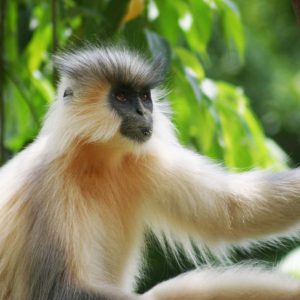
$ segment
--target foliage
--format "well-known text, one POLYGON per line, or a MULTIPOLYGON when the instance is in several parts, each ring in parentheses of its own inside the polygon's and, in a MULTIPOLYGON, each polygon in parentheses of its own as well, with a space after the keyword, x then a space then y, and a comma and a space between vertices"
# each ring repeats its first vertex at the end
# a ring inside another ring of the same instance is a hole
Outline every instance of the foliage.
POLYGON ((9 1, 7 9, 5 55, 5 85, 4 90, 5 112, 5 147, 9 153, 17 152, 36 135, 47 106, 54 100, 53 73, 51 65, 51 56, 54 46, 58 41, 61 48, 71 42, 75 44, 83 39, 103 40, 113 36, 116 40, 125 39, 129 45, 143 49, 152 56, 165 55, 170 63, 170 74, 168 82, 170 92, 168 97, 175 112, 174 120, 179 130, 179 137, 186 144, 218 160, 224 161, 229 167, 246 169, 255 166, 271 166, 279 168, 283 167, 286 159, 275 144, 266 139, 259 124, 249 108, 248 100, 241 89, 224 82, 218 82, 207 78, 202 62, 209 58, 207 47, 215 27, 216 19, 220 21, 219 30, 222 30, 226 43, 242 60, 245 46, 243 30, 238 9, 232 1, 225 0, 153 1, 132 0, 129 7, 129 1, 100 1, 87 4, 82 1, 52 1, 52 7, 50 1, 9 1), (54 14, 53 6, 58 13, 54 14), (52 18, 50 12, 52 8, 52 18))
POLYGON ((280 263, 278 267, 282 271, 289 274, 294 277, 300 279, 300 248, 298 248, 287 255, 280 263))
POLYGON ((224 50, 224 43, 216 33, 209 47, 210 59, 210 65, 206 64, 206 68, 209 75, 220 80, 226 80, 234 84, 242 85, 245 90, 246 94, 250 96, 252 107, 260 119, 268 135, 275 139, 279 144, 283 146, 296 165, 300 163, 299 140, 299 132, 300 120, 299 116, 300 102, 300 62, 299 58, 300 46, 300 31, 297 25, 295 14, 292 8, 291 1, 284 1, 278 0, 268 1, 254 0, 250 1, 239 0, 235 1, 240 7, 245 27, 245 37, 247 45, 243 64, 241 64, 237 57, 224 50))
MULTIPOLYGON (((188 146, 225 164, 232 169, 240 169, 244 170, 254 167, 272 167, 278 169, 286 167, 287 157, 275 142, 265 137, 261 126, 250 108, 249 101, 240 87, 226 81, 226 76, 217 76, 216 72, 222 67, 217 57, 233 57, 238 66, 242 66, 245 58, 245 36, 239 10, 234 0, 130 0, 112 0, 94 1, 72 0, 39 0, 0 0, 7 3, 5 23, 4 48, 4 69, 4 83, 0 95, 0 100, 5 106, 5 126, 1 129, 0 136, 4 135, 5 153, 0 153, 0 161, 6 159, 21 149, 34 138, 39 129, 48 106, 54 99, 56 75, 52 68, 51 57, 53 52, 70 44, 80 44, 82 40, 99 41, 109 40, 124 41, 133 48, 137 48, 154 57, 162 55, 166 57, 169 67, 166 86, 169 92, 167 97, 174 111, 173 119, 178 129, 179 139, 188 146), (212 44, 221 52, 212 50, 212 44)), ((154 247, 150 256, 152 266, 161 265, 161 260, 154 247)), ((177 273, 178 269, 173 266, 166 276, 177 273)), ((160 278, 151 278, 148 285, 152 284, 160 278)))

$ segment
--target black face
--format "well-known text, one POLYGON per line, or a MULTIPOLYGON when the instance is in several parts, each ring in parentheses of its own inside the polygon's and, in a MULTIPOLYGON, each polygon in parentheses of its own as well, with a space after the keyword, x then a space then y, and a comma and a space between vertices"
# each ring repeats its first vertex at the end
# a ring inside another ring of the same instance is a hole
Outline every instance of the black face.
POLYGON ((118 84, 112 88, 110 96, 110 102, 112 107, 118 114, 122 119, 120 130, 121 134, 132 140, 141 143, 148 141, 152 134, 153 122, 152 116, 153 106, 150 90, 149 88, 133 88, 126 85, 118 84))

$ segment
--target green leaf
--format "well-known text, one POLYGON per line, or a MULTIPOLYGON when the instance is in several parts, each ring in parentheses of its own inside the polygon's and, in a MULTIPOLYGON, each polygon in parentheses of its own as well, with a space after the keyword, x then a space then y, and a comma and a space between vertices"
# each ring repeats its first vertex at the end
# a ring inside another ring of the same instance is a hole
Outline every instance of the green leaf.
POLYGON ((176 49, 175 47, 175 52, 180 59, 183 65, 185 65, 185 67, 190 69, 196 76, 198 80, 200 80, 204 79, 205 75, 205 72, 200 62, 194 54, 188 50, 182 47, 177 47, 176 49))
POLYGON ((5 126, 6 130, 6 135, 5 144, 6 148, 13 152, 20 150, 24 145, 28 141, 33 139, 34 135, 36 134, 37 128, 32 122, 32 117, 29 108, 23 98, 23 95, 21 94, 19 89, 10 82, 9 81, 7 85, 8 89, 7 98, 11 100, 6 103, 5 113, 6 117, 6 122, 5 126))
POLYGON ((238 10, 236 6, 231 4, 231 1, 226 0, 224 3, 222 11, 222 20, 223 28, 227 42, 229 48, 233 43, 236 48, 240 58, 242 60, 244 56, 245 48, 244 32, 240 17, 238 10))
POLYGON ((165 0, 166 1, 157 0, 153 3, 155 3, 158 10, 158 16, 153 22, 154 28, 155 30, 169 41, 171 45, 175 45, 178 41, 180 34, 180 30, 178 22, 178 15, 176 7, 179 1, 165 0))
POLYGON ((34 33, 34 34, 27 48, 26 54, 27 65, 30 73, 33 74, 34 72, 35 71, 39 69, 41 64, 45 58, 49 43, 50 43, 52 30, 50 24, 48 24, 44 26, 39 26, 34 33))
POLYGON ((50 84, 49 80, 47 80, 42 77, 38 78, 32 78, 31 81, 35 88, 36 88, 37 92, 39 92, 46 103, 50 103, 53 101, 55 93, 53 86, 50 84))
POLYGON ((212 30, 213 13, 212 8, 208 3, 204 1, 194 0, 189 0, 190 11, 192 15, 193 19, 193 25, 195 29, 195 32, 197 32, 197 39, 201 41, 200 52, 205 52, 208 43, 211 36, 212 30))
POLYGON ((179 130, 180 140, 186 144, 193 146, 196 149, 215 159, 222 159, 222 147, 219 142, 220 138, 220 122, 211 101, 203 94, 200 88, 200 81, 192 74, 186 70, 186 66, 178 59, 176 59, 173 65, 173 71, 175 80, 173 84, 174 86, 169 96, 174 110, 174 120, 179 130))
POLYGON ((8 78, 11 82, 13 85, 13 90, 17 95, 18 102, 19 101, 23 101, 26 105, 28 109, 28 110, 31 114, 33 121, 34 119, 35 124, 38 128, 39 124, 39 118, 37 112, 36 114, 35 108, 30 97, 29 92, 22 80, 19 77, 17 73, 8 70, 7 75, 8 73, 8 78))

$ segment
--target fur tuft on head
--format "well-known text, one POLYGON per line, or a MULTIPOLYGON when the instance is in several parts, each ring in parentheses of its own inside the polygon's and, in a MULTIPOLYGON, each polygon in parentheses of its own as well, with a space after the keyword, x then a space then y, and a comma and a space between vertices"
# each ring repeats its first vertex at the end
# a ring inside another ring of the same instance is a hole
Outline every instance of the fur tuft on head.
POLYGON ((115 83, 121 83, 135 87, 138 86, 153 88, 157 86, 163 81, 164 77, 165 64, 164 60, 160 57, 155 58, 151 60, 145 57, 136 51, 131 50, 124 46, 104 46, 98 47, 89 45, 77 50, 70 50, 54 57, 54 63, 61 75, 80 82, 84 86, 99 81, 110 84, 115 83))

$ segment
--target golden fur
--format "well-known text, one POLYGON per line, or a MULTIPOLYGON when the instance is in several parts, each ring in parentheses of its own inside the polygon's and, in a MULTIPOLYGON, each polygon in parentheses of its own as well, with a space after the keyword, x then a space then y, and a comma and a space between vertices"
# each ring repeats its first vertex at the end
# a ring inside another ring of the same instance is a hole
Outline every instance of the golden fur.
POLYGON ((122 120, 109 105, 110 80, 117 78, 139 85, 142 81, 154 82, 154 68, 138 56, 127 50, 110 48, 102 50, 94 48, 73 53, 58 60, 62 77, 55 102, 50 109, 40 134, 34 142, 4 166, 0 171, 0 300, 51 300, 158 299, 219 299, 292 300, 300 298, 300 283, 282 275, 253 268, 230 268, 226 270, 199 270, 160 284, 141 296, 130 293, 139 265, 139 259, 145 228, 150 226, 162 243, 167 240, 171 246, 177 243, 192 255, 191 239, 197 246, 214 247, 228 243, 243 243, 252 240, 288 235, 297 228, 300 218, 300 173, 298 169, 275 174, 265 171, 231 174, 199 155, 182 147, 177 140, 171 123, 164 113, 163 103, 158 102, 156 89, 151 87, 153 98, 153 133, 151 138, 142 144, 130 140, 120 134, 119 129, 122 120), (73 95, 66 97, 62 96, 67 88, 72 89, 73 95), (123 70, 120 78, 118 71, 123 70))

